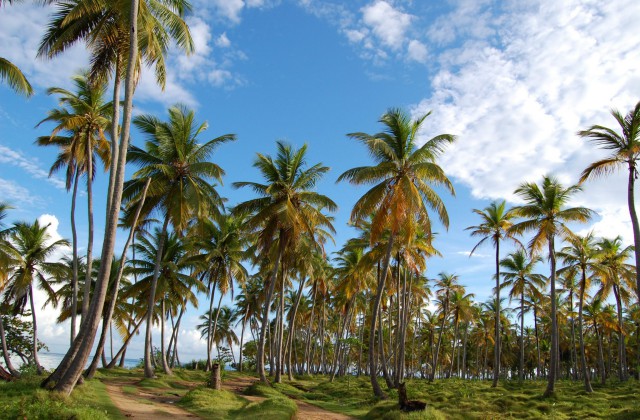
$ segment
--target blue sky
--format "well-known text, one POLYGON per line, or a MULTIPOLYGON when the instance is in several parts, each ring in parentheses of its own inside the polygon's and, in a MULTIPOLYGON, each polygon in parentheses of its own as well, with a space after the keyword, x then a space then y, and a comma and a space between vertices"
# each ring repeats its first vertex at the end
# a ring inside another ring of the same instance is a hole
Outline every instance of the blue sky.
MULTIPOLYGON (((432 260, 428 273, 431 278, 441 271, 455 272, 481 302, 491 294, 492 248, 481 248, 473 259, 466 256, 475 243, 463 229, 477 222, 470 209, 486 207, 494 198, 518 203, 512 192, 522 181, 538 181, 544 173, 556 174, 564 183, 574 182, 587 164, 604 155, 574 135, 592 124, 614 125, 608 109, 615 107, 626 113, 640 98, 640 33, 636 30, 640 9, 632 0, 611 2, 538 0, 529 2, 454 0, 439 3, 404 0, 362 0, 345 2, 318 0, 193 0, 194 11, 188 18, 197 52, 188 58, 176 51, 170 53, 167 85, 164 93, 155 85, 151 72, 144 73, 135 98, 136 113, 152 113, 164 119, 167 107, 179 102, 195 109, 198 120, 210 123, 203 140, 234 132, 239 141, 221 146, 213 158, 227 173, 220 191, 233 204, 250 197, 249 192, 232 190, 231 182, 259 180, 251 164, 257 152, 274 154, 276 139, 296 145, 309 144, 308 163, 322 162, 332 169, 317 189, 338 203, 336 243, 338 247, 351 235, 346 225, 352 205, 366 190, 334 182, 344 170, 370 162, 364 148, 345 135, 353 131, 379 132, 378 117, 390 107, 402 107, 417 115, 433 110, 425 125, 424 138, 443 133, 458 135, 457 143, 444 154, 441 164, 456 186, 456 199, 444 195, 452 221, 448 232, 438 225, 437 247, 445 257, 432 260)), ((70 238, 69 214, 70 196, 64 190, 61 177, 46 177, 56 152, 32 145, 37 136, 49 134, 51 126, 34 127, 57 102, 44 93, 49 86, 71 87, 68 79, 87 63, 87 54, 80 44, 53 61, 35 60, 35 52, 51 9, 23 4, 0 8, 0 54, 20 66, 36 88, 36 95, 27 101, 0 84, 0 197, 15 206, 8 220, 30 220, 44 216, 60 236, 70 238)), ((626 177, 622 174, 588 184, 574 204, 591 206, 599 215, 591 226, 577 227, 611 237, 620 234, 630 242, 630 225, 625 202, 626 177)), ((53 350, 65 349, 68 327, 53 324, 54 310, 45 309, 43 337, 53 350)), ((183 333, 186 358, 205 354, 193 328, 201 309, 188 311, 183 333)), ((96 200, 96 247, 100 248, 104 201, 99 195, 96 200)), ((86 237, 85 208, 79 205, 79 238, 86 237)), ((99 174, 95 189, 105 191, 105 175, 99 174)), ((134 132, 133 144, 142 145, 141 137, 134 132)), ((134 343, 134 358, 142 343, 134 343)))

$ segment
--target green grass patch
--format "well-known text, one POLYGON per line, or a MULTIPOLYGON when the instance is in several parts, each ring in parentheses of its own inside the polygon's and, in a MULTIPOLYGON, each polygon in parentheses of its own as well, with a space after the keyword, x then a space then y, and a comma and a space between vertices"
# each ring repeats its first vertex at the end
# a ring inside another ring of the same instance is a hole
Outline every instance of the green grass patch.
POLYGON ((217 390, 201 387, 190 391, 176 404, 204 418, 232 418, 232 413, 240 410, 249 404, 247 400, 227 391, 221 390, 217 390))
POLYGON ((242 410, 234 413, 235 418, 239 419, 250 418, 257 418, 267 420, 289 420, 297 413, 297 407, 294 401, 286 397, 274 397, 257 404, 251 404, 242 410))
POLYGON ((39 385, 43 377, 35 376, 29 376, 10 383, 0 383, 0 411, 2 418, 13 419, 75 419, 79 420, 108 419, 126 419, 113 404, 106 391, 106 386, 97 380, 86 381, 83 385, 76 387, 69 397, 53 392, 41 389, 39 385))

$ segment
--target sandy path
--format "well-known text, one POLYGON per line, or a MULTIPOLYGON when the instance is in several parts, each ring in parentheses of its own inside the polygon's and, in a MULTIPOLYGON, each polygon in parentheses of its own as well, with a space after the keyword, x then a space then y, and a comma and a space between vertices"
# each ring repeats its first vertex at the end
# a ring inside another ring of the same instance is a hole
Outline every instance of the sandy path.
POLYGON ((196 416, 172 404, 181 397, 177 396, 167 397, 139 391, 138 395, 130 395, 126 394, 122 391, 121 386, 126 385, 132 385, 136 382, 122 382, 110 381, 105 383, 108 394, 118 409, 127 417, 146 420, 152 420, 162 418, 199 418, 196 416))
MULTIPOLYGON (((345 415, 328 411, 308 403, 294 399, 292 400, 298 405, 298 411, 295 418, 299 420, 350 420, 354 418, 345 415)), ((242 392, 247 388, 259 380, 253 377, 235 377, 223 382, 223 389, 234 392, 251 401, 258 402, 263 401, 265 398, 243 395, 242 392)))

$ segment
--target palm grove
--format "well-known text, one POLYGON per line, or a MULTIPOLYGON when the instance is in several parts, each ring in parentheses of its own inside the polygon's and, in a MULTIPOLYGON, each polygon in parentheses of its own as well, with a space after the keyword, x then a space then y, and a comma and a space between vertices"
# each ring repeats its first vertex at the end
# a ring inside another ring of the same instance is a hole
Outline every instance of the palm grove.
MULTIPOLYGON (((254 198, 230 206, 215 187, 223 182, 224 170, 214 162, 215 149, 237 139, 233 134, 210 136, 193 111, 179 104, 168 109, 166 116, 131 115, 133 96, 143 62, 152 68, 161 87, 165 79, 164 55, 172 41, 188 54, 194 48, 184 17, 191 7, 186 1, 142 0, 115 1, 76 0, 59 3, 42 40, 39 55, 50 58, 83 41, 91 54, 91 68, 73 78, 74 90, 49 88, 59 103, 40 122, 52 131, 36 143, 58 151, 50 173, 63 171, 71 198, 72 240, 52 240, 45 225, 20 221, 7 226, 10 203, 0 204, 1 313, 0 332, 5 367, 0 372, 5 379, 21 375, 10 359, 17 356, 40 371, 34 287, 41 288, 60 311, 59 323, 70 319, 70 348, 58 368, 43 380, 43 386, 67 393, 99 367, 122 364, 132 336, 145 331, 144 373, 151 378, 158 368, 167 373, 180 364, 179 327, 187 307, 198 307, 198 293, 207 297, 199 328, 207 345, 206 370, 232 348, 240 348, 237 369, 255 369, 263 382, 300 374, 369 375, 374 396, 385 398, 380 382, 393 389, 407 378, 491 378, 495 387, 501 378, 546 379, 548 395, 560 377, 584 381, 586 392, 592 392, 591 381, 626 380, 640 368, 640 278, 637 271, 640 235, 634 204, 636 160, 640 151, 640 103, 626 114, 612 111, 617 127, 593 126, 577 134, 609 154, 582 171, 579 185, 563 185, 553 176, 521 184, 515 192, 523 204, 509 209, 503 200, 472 211, 478 223, 467 228, 480 244, 489 243, 495 250, 495 275, 486 283, 494 285, 494 298, 479 303, 454 272, 426 276, 429 258, 439 256, 433 224, 448 228, 449 218, 439 193, 454 194, 453 185, 437 161, 456 137, 445 133, 423 140, 420 129, 429 114, 412 117, 401 109, 389 109, 380 119, 380 133, 349 133, 348 137, 362 144, 372 159, 371 165, 353 168, 338 176, 338 181, 367 187, 351 211, 350 221, 358 234, 329 256, 324 250, 335 232, 332 215, 338 208, 331 198, 314 190, 330 168, 310 161, 306 145, 298 149, 278 141, 274 151, 256 154, 254 165, 261 178, 233 183, 233 187, 250 191, 254 198), (619 168, 628 169, 628 202, 636 247, 624 245, 621 239, 578 235, 572 231, 594 215, 588 208, 570 206, 590 178, 605 176, 619 168), (93 179, 101 168, 109 174, 107 197, 105 230, 99 258, 93 257, 93 179), (5 328, 14 314, 29 315, 30 346, 13 347, 12 331, 5 328), (88 239, 76 235, 76 199, 87 197, 88 239), (114 326, 122 342, 120 349, 107 360, 105 346, 114 326), (132 123, 139 131, 143 146, 129 144, 132 123), (125 245, 115 253, 117 227, 127 234, 125 245), (160 325, 160 343, 152 343, 152 326, 160 325), (221 304, 226 295, 236 303, 232 309, 221 304), (56 261, 51 258, 69 247, 70 254, 56 261), (125 165, 136 169, 125 183, 125 165), (96 337, 98 348, 85 371, 96 337), (114 98, 105 99, 110 82, 114 98), (88 252, 78 255, 79 244, 88 252)), ((29 94, 28 83, 16 67, 3 59, 0 77, 19 93, 29 94)))

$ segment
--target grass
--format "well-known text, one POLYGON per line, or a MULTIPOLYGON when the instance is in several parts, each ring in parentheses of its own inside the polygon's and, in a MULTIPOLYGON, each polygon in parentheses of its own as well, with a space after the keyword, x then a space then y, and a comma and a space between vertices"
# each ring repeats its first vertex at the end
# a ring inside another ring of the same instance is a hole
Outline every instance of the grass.
POLYGON ((331 411, 335 411, 361 419, 497 419, 507 418, 530 419, 548 418, 561 419, 640 419, 640 388, 637 382, 631 380, 625 383, 611 383, 604 387, 594 386, 595 392, 586 395, 581 382, 561 381, 557 383, 555 396, 548 398, 542 398, 547 382, 540 381, 521 383, 503 380, 497 388, 491 388, 490 383, 485 381, 443 380, 432 383, 422 380, 407 381, 408 398, 422 400, 429 406, 426 411, 407 414, 400 411, 397 402, 397 391, 387 390, 388 400, 379 401, 373 398, 368 378, 338 378, 331 384, 327 378, 312 378, 304 377, 298 384, 290 383, 277 387, 285 393, 331 411), (301 384, 307 392, 300 392, 301 384))
POLYGON ((105 385, 98 381, 88 381, 77 387, 69 397, 41 389, 39 385, 43 377, 33 375, 23 377, 12 383, 0 382, 0 412, 2 418, 11 419, 75 419, 79 420, 120 419, 126 419, 111 401, 106 391, 105 385))

